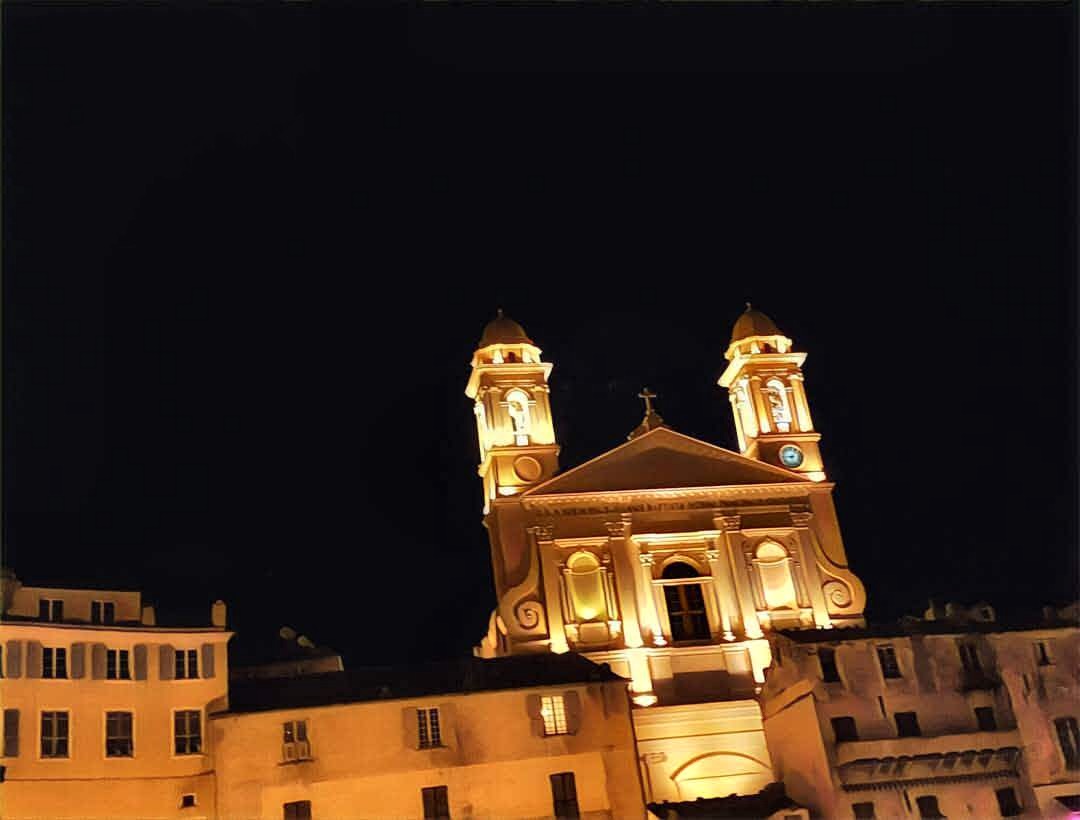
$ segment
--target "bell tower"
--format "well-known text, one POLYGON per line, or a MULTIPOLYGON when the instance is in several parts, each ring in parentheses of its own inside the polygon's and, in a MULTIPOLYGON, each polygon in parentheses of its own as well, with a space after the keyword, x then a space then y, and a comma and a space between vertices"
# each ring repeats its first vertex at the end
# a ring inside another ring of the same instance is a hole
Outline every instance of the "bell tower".
POLYGON ((806 475, 809 480, 820 481, 826 478, 819 448, 820 434, 814 431, 803 383, 802 366, 807 353, 792 351, 792 339, 784 335, 770 318, 747 303, 745 311, 736 322, 725 357, 729 362, 718 382, 720 386, 728 388, 741 453, 745 456, 806 475))
POLYGON ((514 496, 551 477, 557 472, 559 447, 555 439, 549 399, 548 380, 553 364, 541 361, 541 351, 530 339, 521 325, 503 314, 501 308, 496 318, 487 324, 471 363, 472 371, 464 393, 474 401, 480 453, 479 474, 483 481, 484 514, 490 511, 491 502, 497 498, 514 496))

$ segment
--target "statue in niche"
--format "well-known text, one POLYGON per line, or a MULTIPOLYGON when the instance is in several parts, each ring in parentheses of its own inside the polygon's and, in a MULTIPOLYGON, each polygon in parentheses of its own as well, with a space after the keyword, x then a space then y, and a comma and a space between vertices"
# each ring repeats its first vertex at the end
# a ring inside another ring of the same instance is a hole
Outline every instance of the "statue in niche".
POLYGON ((507 395, 507 408, 510 416, 516 445, 528 444, 528 398, 522 391, 516 390, 507 395))
POLYGON ((782 382, 777 379, 773 379, 768 382, 764 391, 769 406, 772 419, 779 432, 789 432, 792 418, 787 396, 787 392, 782 382))

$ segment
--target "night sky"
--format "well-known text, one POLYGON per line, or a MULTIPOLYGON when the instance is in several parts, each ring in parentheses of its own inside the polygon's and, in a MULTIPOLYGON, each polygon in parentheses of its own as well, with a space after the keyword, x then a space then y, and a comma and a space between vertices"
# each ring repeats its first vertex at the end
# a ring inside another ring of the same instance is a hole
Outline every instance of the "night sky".
POLYGON ((991 601, 1006 615, 1077 597, 1077 450, 1075 5, 833 5, 407 6, 351 12, 296 3, 273 7, 3 7, 4 559, 26 583, 140 588, 167 618, 208 620, 211 600, 225 598, 239 641, 289 625, 343 652, 349 665, 463 655, 481 636, 494 600, 470 402, 463 394, 471 351, 498 306, 521 322, 553 363, 552 402, 565 469, 619 444, 641 418, 640 387, 656 390, 659 411, 674 429, 734 449, 734 426, 718 378, 732 324, 749 298, 807 352, 806 383, 852 566, 867 584, 872 621, 923 611, 929 598, 991 601))

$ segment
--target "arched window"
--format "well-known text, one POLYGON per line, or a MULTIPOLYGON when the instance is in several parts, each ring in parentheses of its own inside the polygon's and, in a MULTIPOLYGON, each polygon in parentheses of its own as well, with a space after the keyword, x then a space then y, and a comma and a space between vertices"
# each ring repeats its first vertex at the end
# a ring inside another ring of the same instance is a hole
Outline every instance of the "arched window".
MULTIPOLYGON (((664 586, 664 592, 671 632, 672 640, 677 642, 708 639, 710 634, 703 592, 701 583, 682 583, 664 586)), ((663 580, 675 580, 699 578, 699 574, 695 568, 683 561, 674 561, 663 569, 662 576, 663 580)))
POLYGON ((780 379, 772 378, 766 384, 764 392, 767 400, 774 425, 778 432, 789 432, 791 428, 792 416, 786 387, 780 379))
POLYGON ((599 561, 595 555, 589 552, 579 552, 570 557, 567 563, 567 579, 574 612, 579 621, 603 621, 608 619, 608 610, 605 596, 603 572, 599 561))
POLYGON ((791 572, 791 560, 786 549, 776 542, 767 540, 761 543, 756 549, 754 563, 758 571, 766 606, 770 610, 798 608, 797 594, 791 572))
POLYGON ((515 445, 529 445, 529 401, 528 396, 523 390, 515 389, 506 393, 506 400, 514 435, 515 445))

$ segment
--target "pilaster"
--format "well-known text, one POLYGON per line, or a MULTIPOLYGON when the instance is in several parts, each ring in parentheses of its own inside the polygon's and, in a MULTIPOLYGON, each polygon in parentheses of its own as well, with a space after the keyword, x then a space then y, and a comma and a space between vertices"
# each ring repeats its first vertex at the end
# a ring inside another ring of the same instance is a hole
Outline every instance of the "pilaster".
POLYGON ((569 651, 562 611, 562 587, 559 568, 556 560, 552 527, 529 527, 530 535, 536 540, 540 557, 551 651, 560 654, 569 651))
POLYGON ((714 592, 722 626, 724 641, 734 641, 735 637, 732 627, 731 611, 733 604, 731 597, 731 584, 730 577, 726 568, 716 538, 709 538, 708 543, 709 547, 705 552, 705 556, 708 562, 713 581, 711 586, 714 592))
POLYGON ((801 563, 813 613, 815 626, 823 628, 831 628, 831 622, 818 570, 809 528, 813 513, 809 511, 792 511, 791 517, 798 539, 801 563))
POLYGON ((735 539, 741 527, 741 517, 736 514, 721 514, 714 516, 714 524, 717 529, 722 531, 726 548, 729 568, 732 575, 744 632, 747 638, 754 639, 764 637, 757 615, 754 593, 745 569, 745 565, 735 539))
POLYGON ((636 549, 629 536, 631 527, 629 514, 623 514, 619 521, 605 522, 609 540, 608 546, 614 562, 625 646, 629 648, 641 647, 643 643, 638 612, 636 588, 637 588, 638 564, 636 549))
POLYGON ((641 583, 639 599, 641 603, 640 615, 644 623, 648 625, 653 645, 659 647, 667 645, 657 609, 653 583, 653 568, 655 561, 654 556, 647 552, 640 552, 638 556, 641 583))

